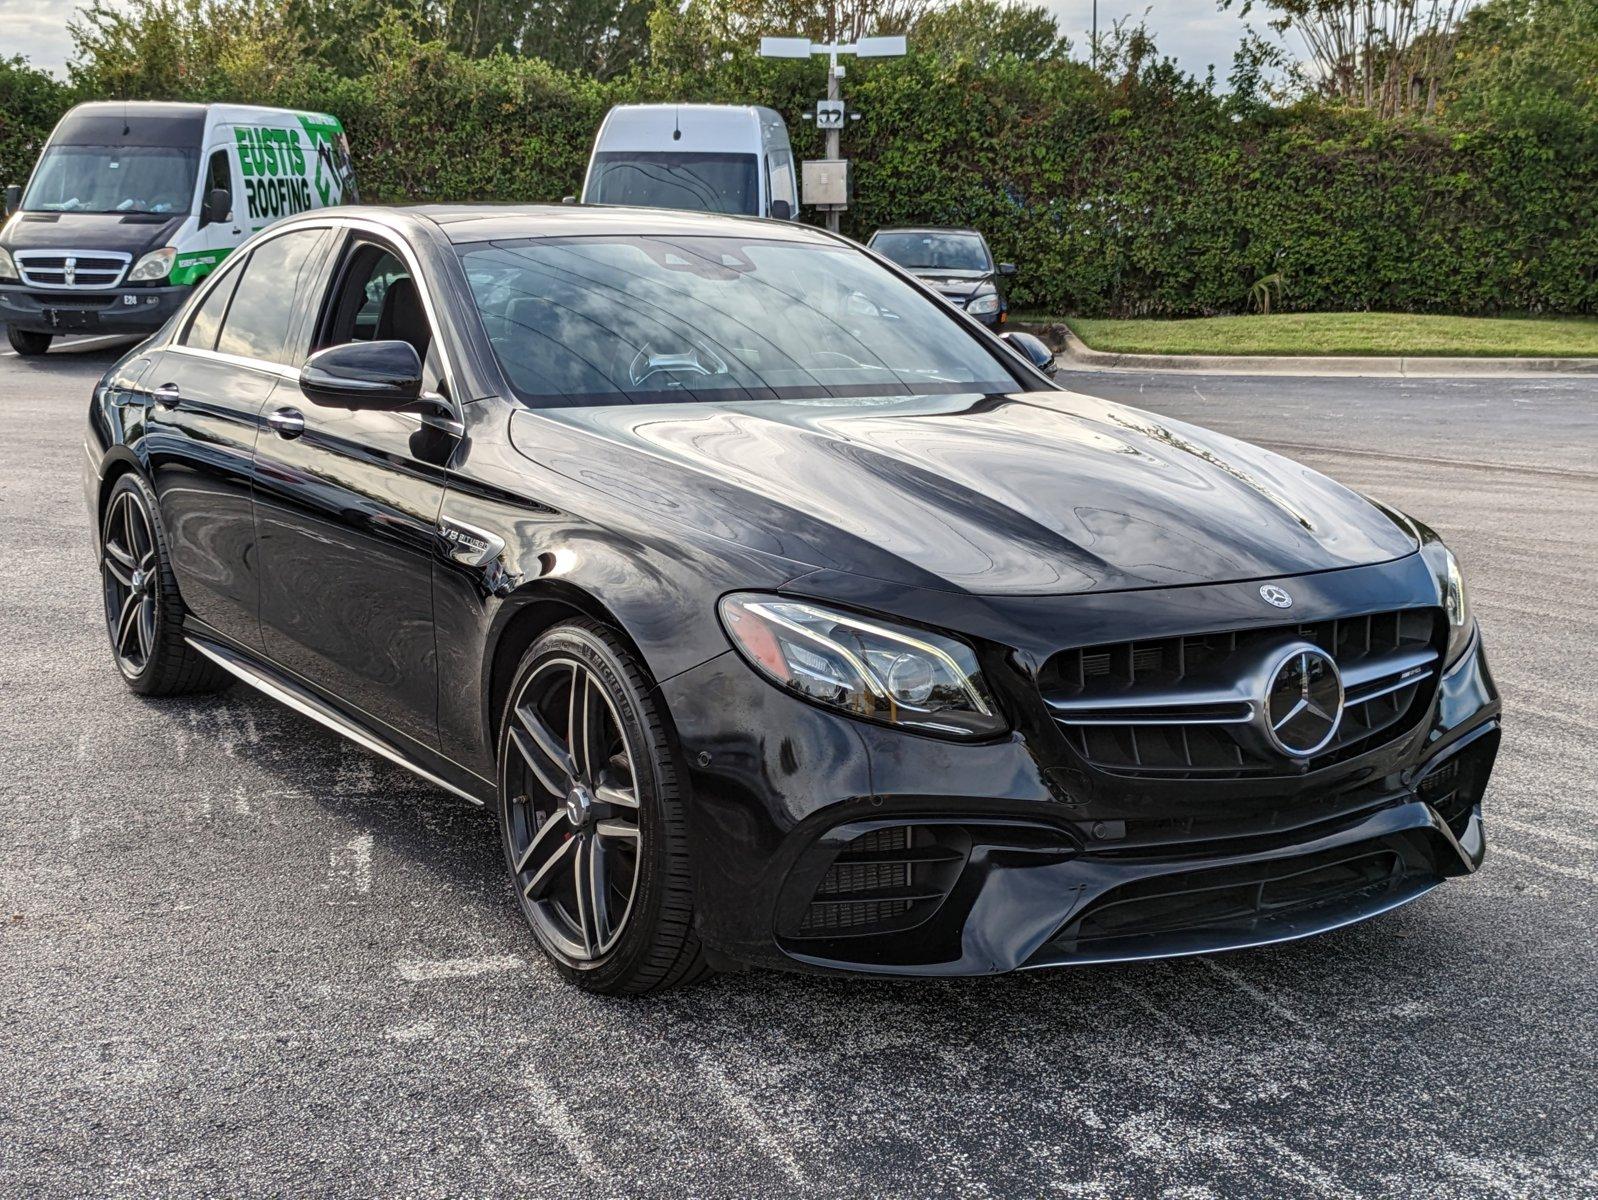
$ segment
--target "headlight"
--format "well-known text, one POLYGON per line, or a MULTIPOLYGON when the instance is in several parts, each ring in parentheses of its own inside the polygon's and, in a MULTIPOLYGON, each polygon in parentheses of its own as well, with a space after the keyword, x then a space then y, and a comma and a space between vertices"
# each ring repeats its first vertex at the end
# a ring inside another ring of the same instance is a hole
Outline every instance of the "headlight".
POLYGON ((142 282, 163 280, 170 275, 176 255, 176 248, 164 247, 143 255, 135 265, 127 277, 127 282, 142 282))
POLYGON ((1448 622, 1448 643, 1445 659, 1445 669, 1456 661, 1468 646, 1474 631, 1474 622, 1470 608, 1467 590, 1456 558, 1434 533, 1422 526, 1423 536, 1430 535, 1423 545, 1423 551, 1435 574, 1443 606, 1448 622))
POLYGON ((778 685, 819 704, 865 719, 955 738, 980 738, 1002 733, 1006 728, 983 683, 974 651, 962 641, 926 631, 869 620, 815 604, 745 593, 724 596, 718 609, 731 641, 759 672, 778 685))
POLYGON ((969 303, 966 311, 973 315, 985 315, 998 312, 1000 308, 1000 297, 995 293, 985 293, 978 296, 969 303))
POLYGON ((19 275, 15 263, 9 252, 0 247, 0 280, 19 280, 19 275))

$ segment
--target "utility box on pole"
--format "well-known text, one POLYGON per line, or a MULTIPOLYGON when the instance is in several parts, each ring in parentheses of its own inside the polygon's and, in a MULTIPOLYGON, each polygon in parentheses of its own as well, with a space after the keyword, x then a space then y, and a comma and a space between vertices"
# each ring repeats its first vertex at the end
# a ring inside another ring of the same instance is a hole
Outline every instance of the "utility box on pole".
POLYGON ((848 159, 832 159, 810 160, 802 162, 802 203, 826 211, 840 210, 848 207, 852 196, 850 166, 848 159))

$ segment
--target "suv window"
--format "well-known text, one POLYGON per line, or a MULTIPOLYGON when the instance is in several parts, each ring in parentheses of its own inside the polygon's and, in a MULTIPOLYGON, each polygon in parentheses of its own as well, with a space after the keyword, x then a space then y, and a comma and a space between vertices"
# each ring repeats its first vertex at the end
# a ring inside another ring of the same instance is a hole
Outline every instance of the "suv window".
POLYGON ((219 352, 291 365, 299 360, 303 347, 288 346, 289 333, 302 306, 298 302, 306 274, 320 260, 317 251, 327 232, 321 229, 295 230, 269 240, 253 250, 243 269, 215 347, 219 352))

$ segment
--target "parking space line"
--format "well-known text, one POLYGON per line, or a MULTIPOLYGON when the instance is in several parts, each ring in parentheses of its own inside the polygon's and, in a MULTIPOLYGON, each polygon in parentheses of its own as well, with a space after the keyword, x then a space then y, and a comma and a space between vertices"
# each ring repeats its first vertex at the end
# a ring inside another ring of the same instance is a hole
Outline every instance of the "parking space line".
POLYGON ((1495 844, 1491 853, 1530 864, 1550 873, 1591 883, 1598 884, 1598 874, 1580 868, 1552 862, 1515 850, 1495 844))
POLYGON ((1557 829, 1509 818, 1499 813, 1493 813, 1490 820, 1493 825, 1500 826, 1546 839, 1555 843, 1593 852, 1598 852, 1598 841, 1586 838, 1557 829))
POLYGON ((582 1133, 553 1087, 544 1078, 530 1060, 524 1065, 522 1083, 533 1099, 532 1114, 535 1120, 565 1146, 576 1162, 581 1173, 592 1182, 610 1187, 613 1183, 610 1173, 582 1133))
POLYGON ((761 1117, 747 1097, 739 1091, 719 1068, 709 1062, 700 1062, 699 1067, 700 1074, 716 1091, 723 1102, 746 1128, 760 1145, 778 1164, 796 1187, 804 1189, 809 1185, 800 1164, 790 1149, 780 1140, 767 1122, 761 1117))

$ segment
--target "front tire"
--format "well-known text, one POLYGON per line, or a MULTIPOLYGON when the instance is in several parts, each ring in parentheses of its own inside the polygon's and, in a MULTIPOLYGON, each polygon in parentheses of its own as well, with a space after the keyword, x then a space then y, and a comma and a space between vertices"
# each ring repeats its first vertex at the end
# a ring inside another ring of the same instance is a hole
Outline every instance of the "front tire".
POLYGON ((116 667, 131 690, 144 695, 170 695, 217 690, 228 677, 185 642, 182 629, 184 611, 171 565, 154 491, 138 474, 130 472, 118 478, 107 501, 101 528, 101 569, 106 623, 116 667))
POLYGON ((519 904, 542 949, 565 978, 589 991, 612 995, 640 995, 690 983, 708 972, 694 929, 683 798, 677 764, 664 716, 644 670, 614 631, 591 621, 576 621, 545 632, 526 653, 513 680, 501 720, 499 799, 503 849, 519 904))
POLYGON ((7 332, 9 343, 19 356, 26 357, 40 356, 46 354, 54 336, 48 333, 22 330, 8 325, 7 332))

